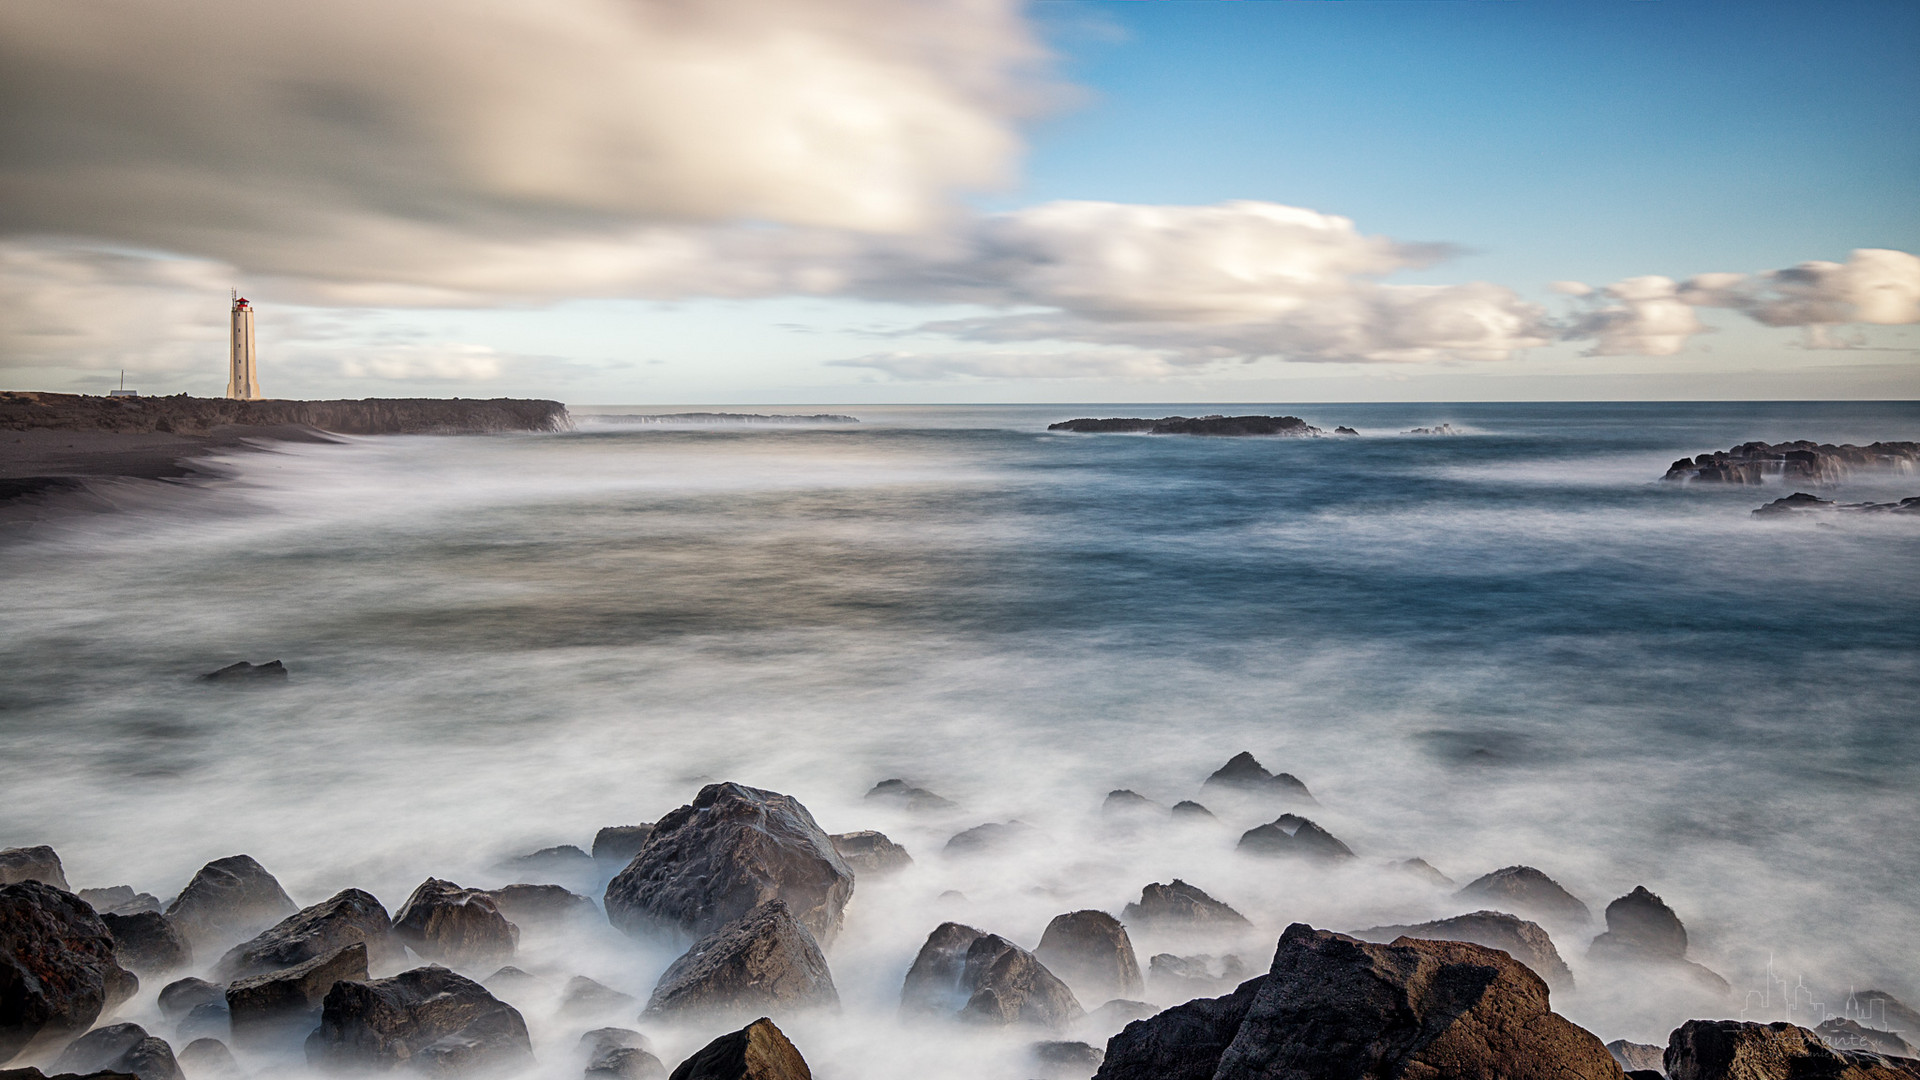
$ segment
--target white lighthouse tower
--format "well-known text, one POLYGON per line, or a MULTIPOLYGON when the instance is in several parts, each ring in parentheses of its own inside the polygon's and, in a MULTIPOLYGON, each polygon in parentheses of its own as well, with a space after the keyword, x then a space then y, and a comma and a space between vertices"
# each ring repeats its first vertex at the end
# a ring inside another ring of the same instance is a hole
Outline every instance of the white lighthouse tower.
POLYGON ((248 300, 238 297, 237 290, 233 292, 230 323, 230 376, 226 398, 241 400, 258 400, 262 397, 257 376, 254 316, 248 300))

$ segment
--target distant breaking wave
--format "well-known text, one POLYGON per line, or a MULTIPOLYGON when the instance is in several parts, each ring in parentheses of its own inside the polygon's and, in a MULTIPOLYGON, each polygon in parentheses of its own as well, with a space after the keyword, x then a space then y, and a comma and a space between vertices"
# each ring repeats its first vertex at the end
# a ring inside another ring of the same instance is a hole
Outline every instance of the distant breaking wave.
POLYGON ((802 424, 859 424, 857 417, 838 414, 752 414, 713 412, 688 412, 665 414, 605 414, 579 417, 575 419, 596 423, 625 424, 718 425, 755 424, 789 425, 802 424))

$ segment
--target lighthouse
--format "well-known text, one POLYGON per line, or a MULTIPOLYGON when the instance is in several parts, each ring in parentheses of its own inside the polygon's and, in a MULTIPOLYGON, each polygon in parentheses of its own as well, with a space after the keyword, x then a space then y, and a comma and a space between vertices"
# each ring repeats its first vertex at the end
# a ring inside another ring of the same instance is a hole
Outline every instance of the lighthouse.
POLYGON ((247 299, 238 297, 237 290, 233 292, 230 319, 230 375, 226 398, 240 400, 258 400, 262 397, 257 375, 254 319, 253 311, 247 299))

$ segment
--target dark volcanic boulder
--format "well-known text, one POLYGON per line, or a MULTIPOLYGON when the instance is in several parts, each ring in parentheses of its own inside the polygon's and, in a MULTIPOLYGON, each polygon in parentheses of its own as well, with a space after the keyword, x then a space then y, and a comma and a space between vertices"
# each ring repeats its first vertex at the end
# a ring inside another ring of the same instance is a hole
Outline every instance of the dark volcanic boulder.
POLYGON ((974 941, 967 952, 960 985, 972 993, 959 1015, 964 1020, 986 1024, 1032 1024, 1055 1028, 1065 1027, 1086 1015, 1071 990, 1031 953, 996 935, 986 935, 974 941))
POLYGON ((1660 1073, 1664 1070, 1663 1060, 1664 1049, 1657 1045, 1632 1043, 1625 1040, 1617 1040, 1605 1044, 1607 1050, 1626 1072, 1645 1071, 1660 1073))
POLYGON ((1237 846, 1239 850, 1250 854, 1299 858, 1322 863, 1336 863, 1356 858, 1350 848, 1311 820, 1292 814, 1284 814, 1273 822, 1252 829, 1243 834, 1237 846))
POLYGON ((1208 954, 1179 956, 1169 953, 1160 953, 1151 957, 1149 963, 1150 978, 1155 996, 1163 1000, 1182 1000, 1217 994, 1242 982, 1247 976, 1246 965, 1239 956, 1231 954, 1216 957, 1208 954))
POLYGON ((1191 1012, 1177 1020, 1164 1015, 1133 1023, 1110 1043, 1100 1079, 1203 1077, 1222 1080, 1354 1080, 1393 1077, 1443 1077, 1464 1080, 1620 1080, 1623 1072, 1598 1039, 1550 1011, 1546 983, 1505 954, 1468 943, 1403 939, 1391 945, 1372 944, 1295 923, 1282 935, 1270 973, 1202 1010, 1199 1025, 1191 1012), (1183 1048, 1167 1031, 1182 1023, 1200 1028, 1191 1042, 1218 1044, 1221 1030, 1233 1025, 1232 1037, 1213 1063, 1201 1055, 1156 1066, 1155 1061, 1183 1048), (1236 1026, 1228 1003, 1245 1006, 1236 1026))
POLYGON ((131 915, 149 911, 158 912, 163 908, 158 899, 150 894, 136 892, 131 886, 114 886, 105 888, 80 890, 75 894, 101 914, 131 915))
POLYGON ((520 1012, 492 997, 482 986, 445 968, 429 965, 383 980, 335 983, 325 996, 320 1026, 306 1040, 306 1057, 311 1064, 332 1069, 359 1071, 386 1071, 402 1064, 428 1075, 445 1077, 518 1069, 532 1065, 531 1042, 520 1012))
POLYGON ((1684 926, 1669 906, 1643 886, 1637 886, 1632 892, 1610 903, 1605 913, 1608 930, 1594 939, 1589 952, 1596 958, 1678 960, 1685 959, 1688 943, 1684 926))
POLYGON ((0 886, 33 880, 64 891, 70 891, 60 859, 52 846, 41 846, 8 848, 0 851, 0 886))
POLYGON ((910 811, 919 812, 947 810, 955 808, 956 804, 923 788, 911 785, 898 778, 881 781, 865 794, 865 798, 872 800, 881 800, 897 804, 910 811))
POLYGON ((623 864, 631 860, 644 846, 653 829, 652 823, 635 825, 604 827, 598 831, 593 842, 591 856, 596 861, 617 862, 623 864))
POLYGON ((1314 801, 1305 784, 1289 773, 1274 774, 1267 771, 1250 752, 1242 751, 1206 779, 1202 791, 1218 791, 1281 797, 1306 802, 1314 801))
POLYGON ((695 1011, 767 1011, 777 1008, 836 1006, 839 999, 827 964, 809 928, 796 919, 783 900, 772 900, 697 942, 660 977, 646 1008, 646 1015, 656 1016, 695 1011))
POLYGON ((138 986, 137 978, 117 963, 113 938, 99 917, 83 901, 51 885, 32 881, 0 885, 0 1065, 30 1047, 54 1046, 86 1030, 108 1008, 132 996, 138 986))
POLYGON ((1154 883, 1143 888, 1140 903, 1127 905, 1123 912, 1123 920, 1129 924, 1164 929, 1217 930, 1234 932, 1251 929, 1251 923, 1231 907, 1211 897, 1202 890, 1179 879, 1167 884, 1154 883))
POLYGON ((637 1047, 610 1047, 591 1055, 584 1071, 585 1080, 665 1080, 668 1074, 663 1063, 648 1050, 637 1047))
POLYGON ((717 1038, 676 1067, 669 1080, 811 1080, 810 1070, 799 1052, 769 1018, 762 1017, 741 1030, 717 1038))
POLYGON ((249 855, 237 855, 210 862, 199 871, 165 912, 196 951, 209 956, 212 950, 249 937, 300 910, 270 874, 249 855))
POLYGON ((598 917, 598 909, 589 898, 572 892, 560 885, 544 884, 514 884, 486 892, 503 916, 516 925, 594 918, 598 917))
POLYGON ((336 982, 347 981, 365 982, 368 978, 368 950, 365 942, 356 942, 288 968, 235 981, 225 992, 231 1032, 236 1041, 256 1044, 310 1029, 321 1009, 323 1001, 336 982))
POLYGON ((780 899, 821 944, 830 944, 840 927, 843 909, 854 888, 854 874, 803 805, 789 796, 731 783, 704 786, 691 805, 681 807, 660 819, 642 852, 608 884, 604 901, 610 922, 631 935, 663 931, 704 937, 769 901, 780 899))
POLYGON ((141 975, 159 974, 188 966, 192 961, 191 947, 166 916, 157 911, 146 911, 131 915, 102 914, 100 918, 114 939, 116 956, 121 965, 141 975))
POLYGON ((518 928, 500 912, 493 897, 482 891, 463 888, 451 882, 430 878, 418 886, 393 919, 392 934, 424 958, 463 965, 490 966, 512 959, 518 940, 518 928))
POLYGON ((57 1071, 77 1073, 109 1072, 131 1074, 142 1080, 185 1080, 169 1045, 163 1040, 149 1035, 146 1030, 137 1024, 123 1023, 93 1030, 69 1045, 54 1064, 57 1071))
POLYGON ((1591 915, 1587 906, 1538 869, 1527 866, 1512 866, 1484 875, 1459 891, 1456 896, 1494 909, 1511 911, 1553 927, 1581 928, 1589 924, 1591 915))
POLYGON ((830 839, 836 851, 856 875, 881 876, 899 871, 913 864, 913 860, 904 847, 877 831, 866 830, 842 834, 831 835, 830 839))
POLYGON ((1920 1077, 1920 1061, 1904 1058, 1889 1058, 1867 1052, 1833 1049, 1811 1031, 1786 1022, 1765 1024, 1727 1020, 1689 1020, 1672 1032, 1663 1060, 1668 1080, 1915 1080, 1920 1077))
POLYGON ((325 901, 297 912, 248 941, 231 949, 215 967, 214 978, 231 981, 294 967, 357 943, 365 945, 364 962, 377 967, 401 961, 400 949, 390 939, 391 922, 387 912, 375 896, 358 889, 346 889, 325 901))
POLYGON ((1239 1029, 1265 976, 1244 982, 1228 996, 1195 999, 1130 1024, 1108 1042, 1103 1063, 1095 1075, 1097 1080, 1210 1080, 1239 1029))
POLYGON ((976 940, 989 936, 983 931, 953 922, 945 922, 931 932, 918 953, 905 978, 901 1001, 903 1011, 951 1014, 963 1007, 973 991, 963 986, 967 952, 976 940))
POLYGON ((1093 1000, 1140 996, 1146 989, 1131 941, 1124 926, 1109 914, 1091 909, 1059 915, 1049 923, 1034 953, 1050 971, 1093 1000))
POLYGON ((1364 941, 1388 943, 1402 936, 1421 939, 1463 941, 1505 951, 1542 978, 1553 990, 1570 991, 1574 988, 1573 977, 1546 931, 1537 924, 1502 912, 1482 911, 1456 917, 1419 924, 1375 927, 1352 935, 1364 941))
POLYGON ((188 977, 169 983, 159 991, 157 1005, 163 1016, 169 1020, 177 1020, 187 1015, 196 1007, 214 1001, 224 1001, 224 989, 219 985, 194 977, 188 977))
POLYGON ((177 1059, 180 1066, 189 1076, 191 1080, 240 1080, 244 1075, 226 1044, 215 1038, 198 1038, 186 1045, 178 1052, 177 1059))

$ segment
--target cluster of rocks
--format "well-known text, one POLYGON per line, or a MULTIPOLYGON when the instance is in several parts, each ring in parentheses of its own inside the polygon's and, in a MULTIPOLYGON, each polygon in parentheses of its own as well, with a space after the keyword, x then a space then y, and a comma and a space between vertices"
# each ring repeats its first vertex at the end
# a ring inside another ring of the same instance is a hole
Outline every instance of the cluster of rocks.
MULTIPOLYGON (((1144 418, 1079 418, 1050 424, 1048 430, 1082 433, 1140 433, 1162 435, 1316 437, 1327 434, 1297 417, 1256 415, 1228 416, 1214 414, 1200 417, 1173 416, 1154 419, 1144 418)), ((1341 428, 1336 434, 1358 435, 1353 429, 1341 428)))
POLYGON ((1836 512, 1841 513, 1868 513, 1920 514, 1920 496, 1906 497, 1897 502, 1879 503, 1870 502, 1842 503, 1820 498, 1807 492, 1796 492, 1790 495, 1770 502, 1752 511, 1753 515, 1763 517, 1791 517, 1814 513, 1836 512))
POLYGON ((1664 476, 1668 481, 1759 485, 1774 477, 1818 483, 1834 483, 1859 470, 1912 470, 1920 461, 1920 442, 1876 442, 1868 446, 1822 444, 1801 440, 1777 444, 1753 441, 1722 451, 1709 452, 1675 461, 1664 476))

